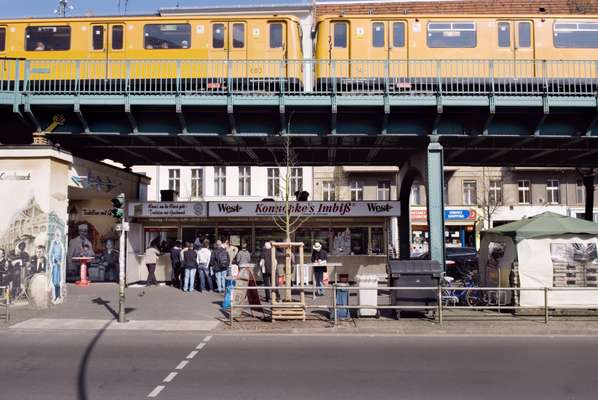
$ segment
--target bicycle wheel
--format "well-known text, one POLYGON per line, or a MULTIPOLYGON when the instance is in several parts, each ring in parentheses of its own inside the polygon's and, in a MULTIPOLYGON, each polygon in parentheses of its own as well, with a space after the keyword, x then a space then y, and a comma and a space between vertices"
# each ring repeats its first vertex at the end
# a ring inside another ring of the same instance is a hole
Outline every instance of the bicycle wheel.
POLYGON ((481 291, 475 290, 469 290, 466 296, 466 300, 467 304, 471 307, 476 307, 483 306, 484 304, 483 293, 482 295, 481 291))

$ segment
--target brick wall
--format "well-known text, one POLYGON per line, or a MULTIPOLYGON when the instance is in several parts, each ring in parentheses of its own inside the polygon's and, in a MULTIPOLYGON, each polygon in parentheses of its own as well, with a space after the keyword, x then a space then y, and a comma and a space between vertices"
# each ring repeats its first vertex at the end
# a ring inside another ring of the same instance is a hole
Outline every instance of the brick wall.
POLYGON ((316 15, 338 15, 342 13, 346 15, 359 14, 446 14, 450 13, 457 14, 526 14, 535 13, 558 14, 598 14, 598 0, 466 0, 464 1, 434 2, 416 2, 353 4, 321 4, 316 7, 316 15))

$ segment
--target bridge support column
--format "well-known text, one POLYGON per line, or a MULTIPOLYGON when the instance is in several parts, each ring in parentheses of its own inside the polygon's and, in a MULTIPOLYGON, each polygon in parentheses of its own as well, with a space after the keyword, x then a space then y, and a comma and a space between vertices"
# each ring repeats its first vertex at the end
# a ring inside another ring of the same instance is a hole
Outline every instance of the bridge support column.
POLYGON ((588 221, 593 221, 594 196, 595 183, 594 182, 595 179, 593 174, 583 175, 583 181, 585 192, 585 214, 584 219, 588 221))
POLYGON ((443 148, 441 144, 433 140, 428 146, 426 161, 426 177, 427 203, 428 213, 427 211, 430 254, 432 260, 439 261, 444 269, 445 265, 444 221, 444 182, 443 159, 443 148))

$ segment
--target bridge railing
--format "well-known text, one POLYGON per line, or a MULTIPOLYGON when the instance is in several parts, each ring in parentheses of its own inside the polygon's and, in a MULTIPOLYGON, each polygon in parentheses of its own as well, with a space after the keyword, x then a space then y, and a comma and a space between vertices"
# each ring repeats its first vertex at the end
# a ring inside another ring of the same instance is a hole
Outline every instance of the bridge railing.
POLYGON ((110 94, 203 96, 210 95, 367 95, 416 96, 487 96, 492 95, 515 96, 596 96, 598 85, 598 60, 557 61, 551 60, 284 60, 28 60, 5 60, 0 60, 0 92, 15 92, 27 94, 61 95, 69 94, 104 95, 110 94))

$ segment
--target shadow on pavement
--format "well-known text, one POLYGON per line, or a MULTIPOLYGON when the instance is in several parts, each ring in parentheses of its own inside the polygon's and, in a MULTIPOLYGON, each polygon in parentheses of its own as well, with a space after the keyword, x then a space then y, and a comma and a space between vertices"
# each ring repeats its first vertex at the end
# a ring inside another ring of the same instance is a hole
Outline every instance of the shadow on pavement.
POLYGON ((86 383, 88 365, 92 352, 98 341, 103 334, 107 328, 113 321, 108 321, 102 328, 94 337, 85 350, 78 367, 77 388, 77 400, 86 400, 89 398, 87 392, 87 381, 86 383))
MULTIPOLYGON (((99 305, 103 305, 108 311, 115 319, 118 319, 118 312, 113 308, 109 305, 111 301, 104 300, 100 297, 98 297, 94 299, 93 298, 92 302, 99 305)), ((135 310, 135 308, 129 308, 125 307, 125 314, 129 314, 135 310)))

